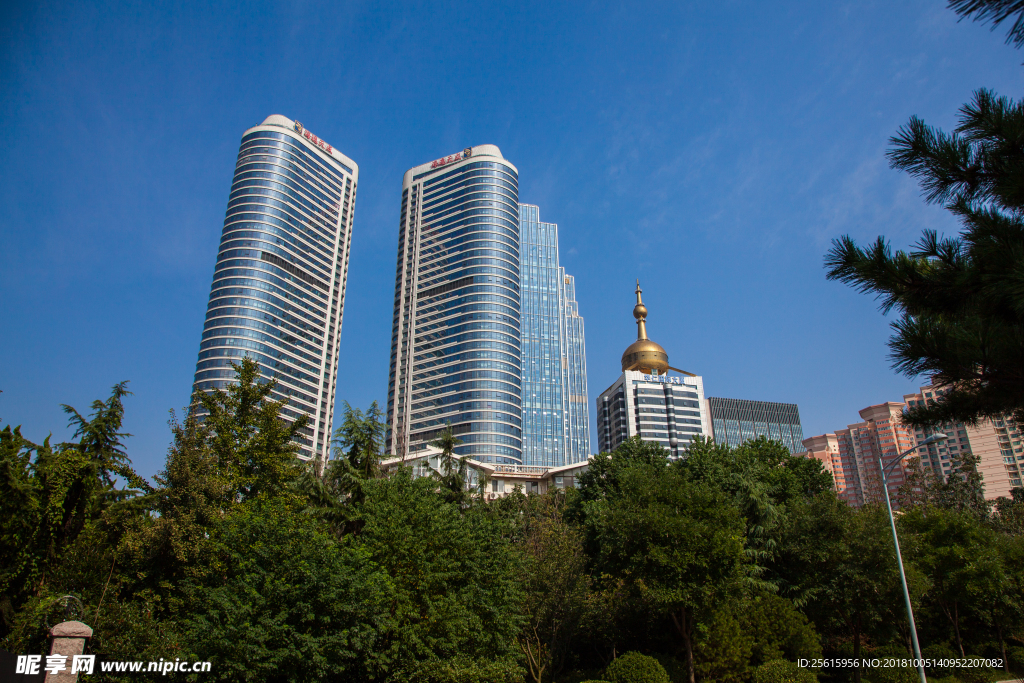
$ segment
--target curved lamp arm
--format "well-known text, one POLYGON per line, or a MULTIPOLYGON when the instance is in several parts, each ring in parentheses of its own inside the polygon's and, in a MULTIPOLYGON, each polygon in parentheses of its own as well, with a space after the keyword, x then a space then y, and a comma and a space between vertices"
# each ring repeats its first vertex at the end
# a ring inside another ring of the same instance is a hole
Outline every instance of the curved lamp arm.
POLYGON ((882 471, 883 475, 883 480, 887 482, 887 477, 891 470, 905 458, 919 448, 928 445, 946 440, 949 438, 946 434, 940 433, 935 433, 927 437, 923 442, 900 454, 888 465, 884 467, 882 471))

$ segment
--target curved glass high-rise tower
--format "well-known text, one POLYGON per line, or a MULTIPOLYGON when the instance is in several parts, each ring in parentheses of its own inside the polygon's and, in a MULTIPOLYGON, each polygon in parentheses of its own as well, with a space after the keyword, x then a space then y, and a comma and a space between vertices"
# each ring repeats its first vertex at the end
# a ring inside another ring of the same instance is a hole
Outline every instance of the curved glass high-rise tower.
POLYGON ((284 416, 294 419, 303 414, 310 418, 300 440, 301 458, 327 457, 332 427, 340 335, 358 171, 357 165, 297 122, 275 114, 243 135, 228 203, 194 381, 196 391, 226 387, 236 375, 229 364, 247 356, 259 361, 264 377, 278 379, 276 399, 289 401, 284 416))
POLYGON ((483 462, 522 464, 522 388, 518 173, 494 145, 480 145, 409 170, 404 177, 399 236, 388 403, 388 452, 400 457, 423 449, 449 424, 462 443, 455 451, 483 462))

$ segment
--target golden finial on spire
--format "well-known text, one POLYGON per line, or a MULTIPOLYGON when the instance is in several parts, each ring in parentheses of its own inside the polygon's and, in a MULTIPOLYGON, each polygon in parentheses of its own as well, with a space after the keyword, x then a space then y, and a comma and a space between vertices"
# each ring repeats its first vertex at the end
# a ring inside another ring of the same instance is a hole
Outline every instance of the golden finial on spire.
POLYGON ((645 321, 648 312, 642 301, 642 291, 639 285, 639 281, 637 278, 637 286, 635 292, 637 302, 633 311, 634 318, 636 319, 638 328, 638 340, 644 340, 648 339, 646 331, 645 321))
POLYGON ((636 304, 633 310, 633 314, 637 322, 638 330, 638 339, 626 349, 621 358, 622 371, 638 371, 655 375, 664 374, 670 369, 685 375, 696 377, 692 373, 668 366, 668 356, 663 347, 649 339, 646 332, 646 319, 648 311, 642 300, 642 291, 637 278, 635 294, 636 298, 636 304))
POLYGON ((648 338, 646 328, 646 319, 648 311, 642 300, 642 290, 637 279, 635 294, 636 294, 636 304, 633 310, 633 315, 636 320, 637 328, 637 340, 625 352, 622 357, 622 370, 637 370, 654 374, 661 374, 666 372, 669 367, 667 354, 662 347, 648 338))

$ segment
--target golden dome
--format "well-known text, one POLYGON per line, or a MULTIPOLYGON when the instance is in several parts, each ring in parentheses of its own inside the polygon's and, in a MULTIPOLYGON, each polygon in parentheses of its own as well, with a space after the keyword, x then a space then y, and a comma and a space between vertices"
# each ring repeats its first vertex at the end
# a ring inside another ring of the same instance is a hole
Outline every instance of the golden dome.
POLYGON ((633 314, 637 322, 638 332, 638 339, 626 349, 622 356, 621 361, 622 371, 637 370, 653 374, 665 374, 669 368, 668 356, 664 348, 647 337, 645 320, 648 312, 642 301, 641 295, 642 291, 637 280, 637 288, 635 292, 637 299, 633 314))
POLYGON ((664 374, 669 368, 668 356, 664 349, 658 344, 650 340, 638 340, 627 348, 622 356, 621 362, 623 371, 630 370, 637 370, 651 374, 664 374))

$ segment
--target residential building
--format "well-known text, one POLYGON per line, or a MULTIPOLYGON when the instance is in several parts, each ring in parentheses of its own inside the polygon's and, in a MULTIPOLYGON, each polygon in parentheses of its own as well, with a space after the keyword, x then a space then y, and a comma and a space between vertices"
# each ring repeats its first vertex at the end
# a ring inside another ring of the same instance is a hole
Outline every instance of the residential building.
POLYGON ((574 279, 559 265, 558 228, 557 224, 541 222, 539 207, 520 203, 522 310, 523 424, 523 461, 525 465, 555 467, 587 460, 590 450, 584 331, 575 296, 574 279))
POLYGON ((802 444, 803 436, 798 407, 794 404, 709 397, 707 401, 707 411, 714 440, 718 443, 735 447, 746 441, 763 436, 784 443, 791 453, 802 453, 805 449, 802 444))
MULTIPOLYGON (((812 456, 822 459, 827 455, 830 462, 825 463, 826 469, 832 472, 840 497, 852 505, 858 506, 868 502, 881 502, 884 498, 881 487, 880 453, 884 464, 887 468, 898 455, 914 445, 913 436, 900 422, 904 404, 897 402, 886 402, 860 410, 861 422, 851 424, 845 429, 836 431, 834 435, 836 449, 826 455, 812 451, 812 447, 821 443, 821 437, 813 437, 802 442, 812 456)), ((902 462, 891 470, 888 481, 890 496, 894 501, 896 492, 906 479, 906 461, 902 462)))
POLYGON ((297 122, 275 114, 243 134, 228 202, 194 380, 194 390, 203 391, 226 387, 236 379, 231 364, 247 357, 259 361, 263 378, 278 380, 273 398, 289 401, 282 414, 290 420, 305 414, 310 421, 299 437, 300 458, 328 458, 334 409, 339 343, 346 286, 358 172, 357 164, 297 122))
POLYGON ((633 311, 637 326, 637 340, 626 349, 621 360, 622 375, 597 398, 598 445, 601 452, 611 452, 629 438, 639 435, 642 440, 660 442, 673 456, 683 455, 687 446, 697 436, 710 436, 710 430, 701 377, 669 366, 668 355, 662 347, 648 338, 646 330, 647 309, 643 303, 639 283, 635 292, 637 302, 633 311), (670 370, 679 375, 669 375, 670 370))
POLYGON ((839 496, 854 506, 883 500, 879 463, 879 453, 886 467, 901 453, 923 443, 932 433, 944 433, 948 438, 919 449, 893 469, 889 479, 890 496, 895 504, 895 492, 905 482, 909 459, 920 457, 923 470, 945 478, 958 475, 961 455, 968 452, 979 457, 978 471, 982 475, 986 498, 991 500, 1009 494, 1011 488, 1021 486, 1020 470, 1024 465, 1024 449, 1018 427, 1011 420, 984 420, 974 427, 952 422, 929 430, 906 427, 901 421, 903 411, 908 407, 931 403, 947 390, 940 386, 924 386, 917 393, 905 394, 903 402, 889 402, 866 408, 859 412, 863 420, 836 432, 803 439, 807 457, 818 458, 833 476, 839 496))
POLYGON ((448 425, 462 442, 456 453, 487 463, 522 464, 522 382, 518 172, 494 145, 479 145, 408 170, 404 177, 400 216, 387 413, 386 451, 399 458, 422 451, 448 425))
MULTIPOLYGON (((1021 471, 1024 467, 1024 450, 1022 446, 1020 429, 1009 417, 995 420, 981 420, 974 426, 958 423, 947 423, 934 430, 914 429, 915 443, 922 443, 930 433, 941 432, 949 437, 946 441, 930 444, 919 451, 923 470, 947 477, 957 469, 959 455, 970 453, 979 458, 978 469, 983 478, 987 500, 1004 496, 1009 497, 1011 488, 1022 487, 1021 471)), ((921 388, 919 392, 905 395, 904 400, 909 407, 931 404, 949 389, 941 386, 930 385, 921 388)))

